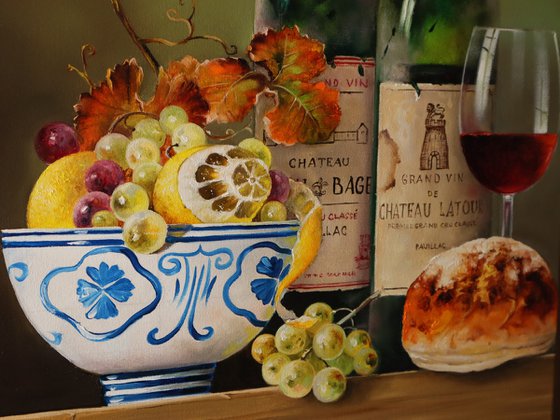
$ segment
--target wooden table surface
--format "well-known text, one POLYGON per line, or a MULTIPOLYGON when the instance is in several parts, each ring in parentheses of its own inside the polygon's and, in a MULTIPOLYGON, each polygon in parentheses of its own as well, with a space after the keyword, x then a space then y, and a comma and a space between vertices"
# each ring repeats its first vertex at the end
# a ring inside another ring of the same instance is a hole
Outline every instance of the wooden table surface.
POLYGON ((350 378, 345 396, 339 402, 328 404, 319 403, 312 395, 302 399, 290 399, 284 396, 274 387, 198 396, 183 397, 149 403, 131 404, 123 406, 68 410, 8 417, 12 419, 28 419, 45 418, 58 420, 113 419, 200 419, 213 418, 246 419, 298 418, 377 419, 509 419, 550 419, 552 414, 554 371, 554 355, 550 355, 514 361, 489 371, 466 374, 455 374, 420 371, 380 375, 364 378, 350 378))

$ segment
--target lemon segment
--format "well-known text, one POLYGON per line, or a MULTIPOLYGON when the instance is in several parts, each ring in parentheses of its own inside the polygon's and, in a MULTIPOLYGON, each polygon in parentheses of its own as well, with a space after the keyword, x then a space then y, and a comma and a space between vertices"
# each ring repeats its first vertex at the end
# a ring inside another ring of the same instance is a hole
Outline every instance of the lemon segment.
POLYGON ((29 197, 27 208, 27 228, 74 228, 73 215, 73 210, 77 201, 88 192, 84 181, 85 173, 96 160, 95 152, 88 151, 71 154, 57 160, 48 166, 42 173, 36 182, 29 197))
POLYGON ((320 202, 310 189, 305 184, 290 179, 290 193, 285 204, 289 212, 293 213, 300 222, 300 229, 298 232, 296 243, 292 251, 292 265, 289 272, 279 285, 277 291, 275 301, 279 300, 286 289, 300 277, 311 264, 318 254, 322 238, 322 208, 320 202))

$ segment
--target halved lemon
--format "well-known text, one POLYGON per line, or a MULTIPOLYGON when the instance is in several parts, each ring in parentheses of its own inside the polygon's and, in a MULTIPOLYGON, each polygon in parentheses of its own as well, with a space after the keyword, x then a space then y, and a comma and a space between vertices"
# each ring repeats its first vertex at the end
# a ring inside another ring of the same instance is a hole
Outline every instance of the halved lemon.
POLYGON ((289 212, 295 215, 300 222, 300 230, 298 231, 297 240, 292 252, 292 265, 290 270, 279 286, 276 295, 276 301, 278 301, 285 290, 300 277, 311 264, 318 254, 322 238, 322 208, 320 202, 308 186, 300 182, 290 179, 290 192, 287 200, 285 204, 289 212))
POLYGON ((157 177, 153 192, 152 201, 154 210, 161 215, 168 224, 192 224, 201 222, 184 204, 179 194, 178 172, 183 162, 196 152, 202 150, 209 146, 200 146, 185 150, 175 155, 166 162, 157 177))
POLYGON ((154 187, 154 209, 163 216, 168 223, 198 223, 250 222, 261 208, 270 193, 272 184, 267 165, 251 152, 231 145, 216 145, 190 149, 173 157, 163 168, 154 187))

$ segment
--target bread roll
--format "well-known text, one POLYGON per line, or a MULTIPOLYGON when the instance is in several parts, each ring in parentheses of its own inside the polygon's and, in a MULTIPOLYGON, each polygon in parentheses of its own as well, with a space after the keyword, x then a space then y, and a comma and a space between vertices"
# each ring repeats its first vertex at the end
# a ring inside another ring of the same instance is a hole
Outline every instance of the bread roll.
POLYGON ((528 246, 509 238, 494 237, 471 241, 434 257, 423 272, 410 287, 406 297, 403 318, 402 343, 414 363, 421 368, 438 371, 465 372, 489 369, 515 358, 543 353, 551 347, 555 338, 558 302, 557 291, 548 266, 540 255, 528 246))

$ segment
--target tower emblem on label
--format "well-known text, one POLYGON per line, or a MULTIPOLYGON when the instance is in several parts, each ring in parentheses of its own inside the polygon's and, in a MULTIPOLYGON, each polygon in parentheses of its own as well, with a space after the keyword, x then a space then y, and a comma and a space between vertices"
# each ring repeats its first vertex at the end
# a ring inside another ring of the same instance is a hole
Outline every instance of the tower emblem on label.
POLYGON ((449 169, 449 153, 446 133, 445 128, 446 121, 444 117, 445 108, 438 104, 429 103, 427 106, 427 116, 425 122, 426 129, 420 159, 420 170, 445 169, 449 169))

